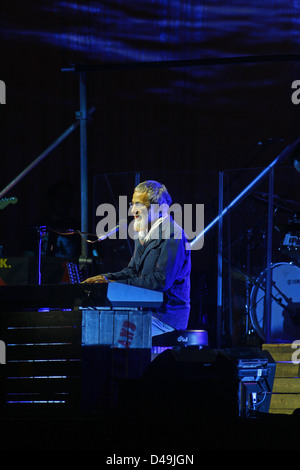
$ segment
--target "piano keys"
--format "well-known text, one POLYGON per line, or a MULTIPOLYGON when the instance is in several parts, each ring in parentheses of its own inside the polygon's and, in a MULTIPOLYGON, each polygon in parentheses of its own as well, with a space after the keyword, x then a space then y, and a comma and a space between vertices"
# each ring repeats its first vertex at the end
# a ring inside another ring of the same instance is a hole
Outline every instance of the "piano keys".
POLYGON ((140 308, 157 308, 163 303, 163 293, 151 290, 115 282, 95 284, 71 284, 15 286, 0 286, 0 309, 3 310, 51 308, 62 309, 81 307, 85 308, 90 307, 106 307, 115 308, 119 307, 140 308))

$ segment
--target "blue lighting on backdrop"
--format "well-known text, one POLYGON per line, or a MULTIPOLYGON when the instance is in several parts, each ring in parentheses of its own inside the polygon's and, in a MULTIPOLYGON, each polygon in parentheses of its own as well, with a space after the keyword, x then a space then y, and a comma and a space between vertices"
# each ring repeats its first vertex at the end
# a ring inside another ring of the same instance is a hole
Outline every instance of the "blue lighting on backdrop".
MULTIPOLYGON (((66 61, 60 65, 66 66, 72 63, 119 63, 216 58, 296 53, 300 42, 299 19, 300 8, 299 1, 285 2, 278 0, 254 1, 250 3, 243 0, 224 2, 218 0, 188 1, 146 0, 127 3, 117 0, 112 2, 106 0, 88 2, 63 0, 48 4, 38 3, 24 5, 20 4, 16 15, 8 14, 6 19, 0 19, 0 38, 15 47, 21 44, 25 47, 32 47, 43 55, 43 50, 55 54, 59 50, 66 61)), ((260 86, 269 87, 280 78, 272 76, 272 71, 262 74, 248 74, 247 65, 239 72, 225 67, 184 67, 173 70, 164 83, 145 85, 144 91, 151 94, 159 95, 162 99, 172 102, 184 101, 186 104, 195 102, 203 91, 209 94, 222 86, 222 90, 234 90, 237 85, 253 89, 260 86)), ((232 104, 232 96, 226 98, 220 94, 216 99, 223 105, 232 104)))
MULTIPOLYGON (((250 5, 244 0, 226 3, 219 1, 180 1, 146 0, 142 2, 132 2, 128 5, 121 2, 77 2, 57 1, 50 5, 26 5, 26 19, 21 27, 18 14, 5 23, 2 19, 1 36, 10 41, 22 39, 38 41, 62 48, 87 54, 87 59, 108 60, 164 60, 168 59, 216 57, 230 55, 265 53, 275 53, 274 46, 282 46, 282 41, 288 37, 292 46, 299 43, 299 29, 294 27, 299 24, 299 1, 287 2, 270 0, 262 2, 255 0, 250 5)), ((19 10, 22 16, 22 5, 19 10)))

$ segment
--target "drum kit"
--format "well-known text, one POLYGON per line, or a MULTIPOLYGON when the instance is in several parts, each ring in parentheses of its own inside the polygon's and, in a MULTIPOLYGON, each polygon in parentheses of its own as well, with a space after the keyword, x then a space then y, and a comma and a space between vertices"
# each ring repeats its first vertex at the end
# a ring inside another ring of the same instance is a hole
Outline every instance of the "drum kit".
MULTIPOLYGON (((300 217, 295 213, 287 222, 275 228, 280 231, 281 239, 281 246, 277 248, 285 260, 274 264, 270 267, 272 280, 271 297, 270 340, 273 343, 290 343, 296 340, 300 340, 300 217)), ((263 342, 266 339, 265 334, 266 329, 265 320, 265 310, 267 267, 253 283, 252 289, 250 295, 249 314, 250 320, 254 329, 263 342)))

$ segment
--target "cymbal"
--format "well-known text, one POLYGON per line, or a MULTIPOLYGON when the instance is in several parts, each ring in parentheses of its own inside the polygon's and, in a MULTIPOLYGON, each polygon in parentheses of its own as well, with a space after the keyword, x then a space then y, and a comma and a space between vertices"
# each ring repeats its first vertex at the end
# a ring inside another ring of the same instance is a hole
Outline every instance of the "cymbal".
MULTIPOLYGON (((274 193, 273 198, 273 200, 278 201, 285 204, 290 204, 295 205, 300 207, 300 202, 299 202, 285 198, 286 197, 275 195, 274 193)), ((252 194, 258 195, 257 196, 262 198, 262 200, 268 199, 269 195, 268 193, 258 192, 257 191, 252 194)), ((267 200, 266 202, 268 202, 267 200)))

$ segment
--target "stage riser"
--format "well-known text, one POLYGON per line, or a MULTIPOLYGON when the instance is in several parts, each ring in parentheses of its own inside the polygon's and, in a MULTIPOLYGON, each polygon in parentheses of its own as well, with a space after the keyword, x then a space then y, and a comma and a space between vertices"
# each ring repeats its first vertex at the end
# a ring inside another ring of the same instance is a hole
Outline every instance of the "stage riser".
POLYGON ((292 414, 295 410, 300 409, 300 364, 293 362, 293 355, 296 351, 296 349, 292 347, 292 344, 264 344, 261 349, 269 351, 276 363, 276 370, 272 393, 269 413, 277 414, 292 414))
POLYGON ((151 313, 140 311, 134 312, 127 310, 92 310, 75 309, 67 311, 36 311, 0 312, 0 339, 6 344, 6 364, 1 364, 0 379, 0 408, 2 413, 11 416, 27 415, 32 416, 45 414, 50 416, 54 413, 71 414, 91 413, 113 403, 118 380, 122 378, 140 377, 151 360, 151 313))

